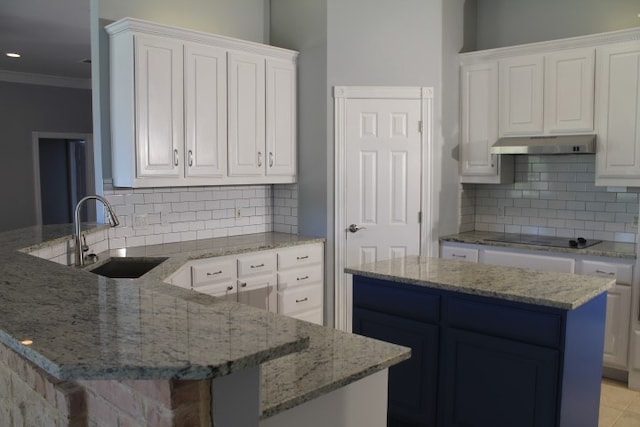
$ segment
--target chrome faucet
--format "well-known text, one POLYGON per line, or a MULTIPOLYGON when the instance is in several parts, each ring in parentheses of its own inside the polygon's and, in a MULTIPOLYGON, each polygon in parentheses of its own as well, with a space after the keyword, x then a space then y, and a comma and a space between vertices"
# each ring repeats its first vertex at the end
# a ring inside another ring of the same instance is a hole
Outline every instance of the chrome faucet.
POLYGON ((80 207, 86 200, 93 199, 101 201, 107 209, 110 225, 114 227, 119 225, 119 221, 117 216, 111 205, 104 197, 97 195, 89 195, 78 201, 74 210, 75 250, 75 266, 84 266, 84 259, 83 252, 89 248, 86 245, 81 243, 82 238, 81 233, 81 226, 79 216, 80 207))

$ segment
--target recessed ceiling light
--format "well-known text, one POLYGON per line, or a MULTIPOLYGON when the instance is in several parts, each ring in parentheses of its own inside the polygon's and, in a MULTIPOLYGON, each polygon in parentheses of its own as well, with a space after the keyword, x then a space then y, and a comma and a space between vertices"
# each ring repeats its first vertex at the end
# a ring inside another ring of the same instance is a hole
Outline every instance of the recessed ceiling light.
POLYGON ((8 52, 7 51, 6 56, 13 58, 19 58, 22 56, 18 53, 14 52, 8 52))

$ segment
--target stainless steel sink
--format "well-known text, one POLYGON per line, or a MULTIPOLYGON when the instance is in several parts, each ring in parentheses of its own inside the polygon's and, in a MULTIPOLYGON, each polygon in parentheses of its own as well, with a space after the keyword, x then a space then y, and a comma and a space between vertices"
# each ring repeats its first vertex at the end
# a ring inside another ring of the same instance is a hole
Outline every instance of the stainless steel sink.
POLYGON ((88 268, 89 271, 95 274, 111 278, 138 278, 146 273, 166 260, 168 258, 159 258, 119 257, 113 257, 93 268, 88 268))

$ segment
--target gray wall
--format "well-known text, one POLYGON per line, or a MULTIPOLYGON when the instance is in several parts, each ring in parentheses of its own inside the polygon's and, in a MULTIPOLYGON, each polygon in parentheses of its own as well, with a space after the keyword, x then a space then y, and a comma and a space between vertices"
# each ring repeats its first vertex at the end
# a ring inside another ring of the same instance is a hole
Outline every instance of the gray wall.
MULTIPOLYGON (((457 141, 457 53, 463 48, 462 17, 464 0, 400 0, 392 2, 385 0, 271 0, 271 44, 300 51, 299 64, 298 118, 299 130, 299 192, 298 229, 300 233, 327 237, 327 307, 333 307, 333 282, 334 176, 334 120, 332 87, 339 85, 434 86, 434 150, 443 154, 442 165, 438 164, 436 179, 448 192, 443 205, 449 212, 457 210, 457 164, 453 154, 457 141), (455 111, 448 123, 448 135, 443 136, 442 117, 444 97, 449 99, 446 105, 448 111, 455 111), (451 93, 443 94, 443 73, 455 75, 445 81, 451 93), (454 38, 445 44, 443 38, 445 34, 454 38), (443 18, 447 28, 443 30, 443 18)), ((458 230, 455 216, 440 214, 442 221, 434 231, 437 237, 440 229, 450 234, 458 230)), ((333 313, 327 311, 327 321, 332 322, 333 313)))
POLYGON ((636 0, 477 0, 478 17, 477 26, 477 46, 478 50, 584 35, 628 28, 640 25, 640 2, 636 0))
POLYGON ((92 127, 91 90, 74 89, 5 82, 0 82, 0 127, 3 131, 0 140, 0 183, 0 198, 2 205, 0 212, 0 231, 18 228, 35 224, 34 175, 32 145, 32 132, 50 132, 91 133, 92 127))
POLYGON ((302 234, 313 236, 327 236, 328 195, 327 182, 328 169, 331 164, 328 157, 329 146, 327 142, 332 130, 328 126, 327 45, 327 6, 325 1, 309 0, 271 0, 270 44, 299 51, 298 65, 298 231, 302 234))

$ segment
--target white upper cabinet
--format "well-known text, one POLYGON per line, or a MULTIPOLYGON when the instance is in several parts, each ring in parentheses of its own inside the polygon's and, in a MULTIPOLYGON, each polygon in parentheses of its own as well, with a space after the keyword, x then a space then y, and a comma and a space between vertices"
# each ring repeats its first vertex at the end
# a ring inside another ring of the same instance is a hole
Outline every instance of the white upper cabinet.
POLYGON ((227 101, 226 50, 201 44, 186 43, 184 55, 185 91, 184 101, 185 133, 185 147, 186 177, 206 177, 222 179, 226 176, 227 168, 227 101))
POLYGON ((229 85, 228 89, 229 97, 229 175, 245 177, 250 176, 262 177, 265 173, 265 119, 265 99, 266 95, 265 84, 265 60, 262 56, 230 52, 229 57, 229 85))
POLYGON ((595 48, 581 48, 563 50, 551 53, 521 56, 500 60, 500 136, 553 134, 564 133, 588 133, 593 132, 595 48))
POLYGON ((505 183, 513 180, 513 159, 509 156, 505 157, 489 154, 490 147, 498 138, 498 72, 497 61, 489 61, 482 63, 461 66, 461 129, 460 168, 461 183, 505 183))
POLYGON ((296 176, 297 133, 296 121, 290 118, 295 117, 296 107, 296 71, 294 62, 274 59, 267 59, 266 66, 266 145, 267 167, 266 174, 270 176, 296 176))
POLYGON ((592 132, 594 128, 594 96, 595 48, 583 48, 566 50, 545 55, 544 94, 544 124, 545 132, 551 134, 557 133, 592 132))
POLYGON ((640 42, 634 41, 598 47, 597 112, 598 135, 596 163, 596 185, 625 186, 640 186, 640 42))
POLYGON ((543 57, 539 54, 503 59, 499 63, 499 106, 500 116, 499 129, 501 135, 528 135, 541 134, 543 130, 543 89, 544 85, 543 68, 543 57))
POLYGON ((182 79, 182 43, 157 37, 140 35, 135 37, 135 67, 138 71, 135 76, 135 86, 139 88, 136 106, 137 126, 137 146, 138 158, 137 167, 141 177, 153 176, 176 177, 180 175, 180 159, 182 155, 182 98, 183 94, 182 79))
POLYGON ((113 183, 118 187, 149 187, 275 183, 290 183, 296 180, 295 96, 296 52, 265 45, 171 27, 129 18, 125 18, 105 27, 110 36, 111 111, 113 183))

